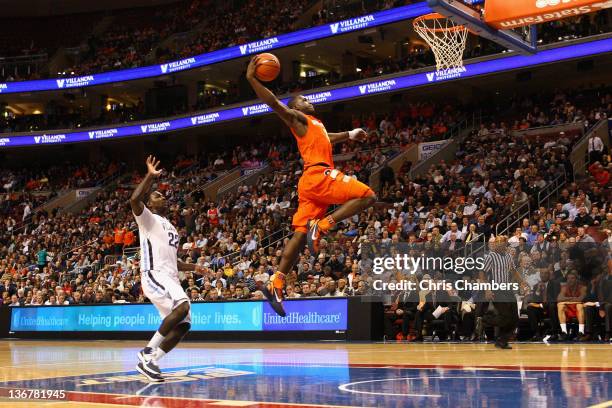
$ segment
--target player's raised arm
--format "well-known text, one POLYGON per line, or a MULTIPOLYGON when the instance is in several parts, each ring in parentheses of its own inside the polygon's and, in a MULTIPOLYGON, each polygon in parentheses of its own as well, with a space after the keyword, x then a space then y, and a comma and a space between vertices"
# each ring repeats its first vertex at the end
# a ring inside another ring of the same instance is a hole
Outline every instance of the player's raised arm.
POLYGON ((291 128, 295 130, 300 136, 306 133, 307 120, 301 112, 290 108, 284 104, 268 89, 255 77, 255 72, 257 65, 257 57, 253 57, 250 62, 247 69, 246 77, 259 99, 260 99, 266 104, 291 128))
POLYGON ((137 216, 141 215, 144 209, 144 200, 146 195, 149 191, 154 181, 161 173, 161 169, 157 169, 160 162, 154 157, 150 155, 146 160, 147 170, 147 174, 131 195, 130 200, 130 205, 134 214, 137 216))
POLYGON ((339 143, 343 142, 350 139, 350 140, 359 141, 361 142, 366 140, 367 134, 362 128, 357 128, 350 131, 341 132, 337 133, 328 133, 329 139, 332 144, 339 143))

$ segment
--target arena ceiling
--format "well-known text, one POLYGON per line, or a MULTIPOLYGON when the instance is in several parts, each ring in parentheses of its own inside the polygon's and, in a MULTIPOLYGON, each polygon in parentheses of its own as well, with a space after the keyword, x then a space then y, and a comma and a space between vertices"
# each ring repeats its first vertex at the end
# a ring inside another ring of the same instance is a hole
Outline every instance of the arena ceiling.
POLYGON ((2 11, 2 17, 39 17, 80 13, 129 8, 151 6, 176 2, 180 0, 106 0, 102 1, 80 0, 23 0, 19 1, 11 0, 0 0, 0 8, 2 11))

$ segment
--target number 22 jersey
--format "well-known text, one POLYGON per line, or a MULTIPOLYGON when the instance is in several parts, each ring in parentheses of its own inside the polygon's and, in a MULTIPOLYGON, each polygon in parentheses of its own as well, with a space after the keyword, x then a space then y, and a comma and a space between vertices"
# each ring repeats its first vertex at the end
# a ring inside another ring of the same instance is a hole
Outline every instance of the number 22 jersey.
POLYGON ((141 273, 150 271, 167 275, 178 279, 177 258, 177 252, 179 241, 179 236, 175 227, 165 218, 159 215, 152 213, 145 205, 142 214, 135 217, 139 228, 140 246, 141 251, 140 260, 140 267, 141 273))

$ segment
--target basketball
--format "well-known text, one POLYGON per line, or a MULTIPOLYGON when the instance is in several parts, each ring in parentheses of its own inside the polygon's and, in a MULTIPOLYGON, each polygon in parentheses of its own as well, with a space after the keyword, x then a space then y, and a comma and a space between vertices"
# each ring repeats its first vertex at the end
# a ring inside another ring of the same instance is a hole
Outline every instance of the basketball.
POLYGON ((256 77, 260 80, 266 82, 274 81, 277 77, 280 72, 280 63, 277 57, 270 53, 262 53, 257 56, 258 60, 256 68, 256 77))

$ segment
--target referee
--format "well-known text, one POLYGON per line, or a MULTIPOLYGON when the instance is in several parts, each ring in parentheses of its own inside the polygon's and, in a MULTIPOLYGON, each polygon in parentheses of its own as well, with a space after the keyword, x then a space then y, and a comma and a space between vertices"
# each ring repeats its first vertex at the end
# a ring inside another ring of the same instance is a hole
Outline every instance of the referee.
MULTIPOLYGON (((496 339, 495 343, 495 347, 502 349, 509 349, 513 348, 507 343, 517 327, 519 318, 516 298, 513 290, 498 290, 494 291, 485 291, 485 298, 492 302, 497 312, 496 315, 485 314, 482 319, 484 326, 497 326, 499 329, 499 334, 496 339)), ((490 247, 491 251, 485 256, 484 263, 484 279, 493 282, 500 284, 512 284, 512 274, 522 287, 526 285, 515 267, 513 259, 511 255, 507 253, 507 239, 504 235, 490 239, 490 247)))

